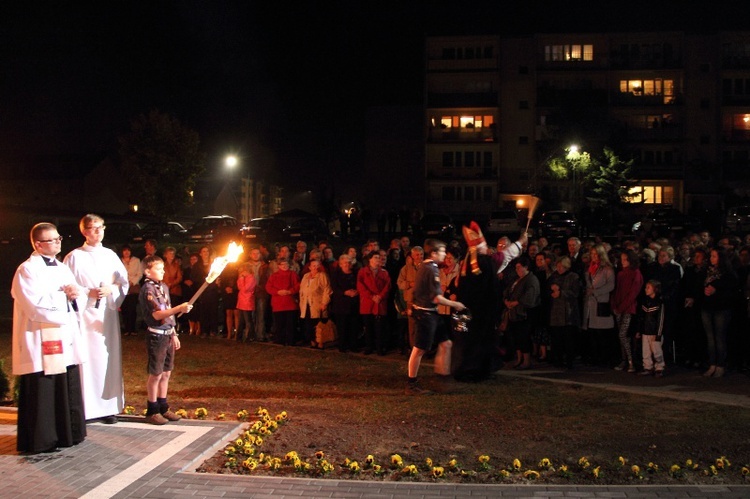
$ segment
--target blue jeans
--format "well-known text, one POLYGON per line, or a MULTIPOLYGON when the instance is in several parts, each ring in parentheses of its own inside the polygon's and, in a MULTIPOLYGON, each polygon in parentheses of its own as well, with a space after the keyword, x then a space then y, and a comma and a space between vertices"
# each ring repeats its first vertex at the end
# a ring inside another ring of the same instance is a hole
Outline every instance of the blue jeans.
POLYGON ((727 332, 730 325, 731 317, 731 310, 704 310, 701 311, 702 321, 706 335, 707 340, 708 364, 714 366, 725 367, 727 355, 727 332))

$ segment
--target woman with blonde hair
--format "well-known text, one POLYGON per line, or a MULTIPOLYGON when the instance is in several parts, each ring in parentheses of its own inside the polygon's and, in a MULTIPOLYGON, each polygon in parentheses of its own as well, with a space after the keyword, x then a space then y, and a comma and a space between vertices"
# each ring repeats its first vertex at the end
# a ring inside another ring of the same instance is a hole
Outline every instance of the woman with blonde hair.
POLYGON ((331 289, 329 279, 323 268, 321 261, 313 258, 309 263, 309 271, 303 275, 300 285, 299 292, 299 298, 300 316, 303 321, 303 330, 306 342, 313 348, 317 347, 315 336, 315 329, 318 322, 322 320, 327 321, 328 317, 328 307, 331 297, 331 289))
POLYGON ((582 326, 583 334, 582 350, 584 361, 597 365, 609 362, 616 343, 614 335, 614 319, 611 308, 610 297, 615 288, 615 275, 613 266, 609 259, 605 245, 597 244, 589 251, 590 263, 584 274, 585 289, 582 326))

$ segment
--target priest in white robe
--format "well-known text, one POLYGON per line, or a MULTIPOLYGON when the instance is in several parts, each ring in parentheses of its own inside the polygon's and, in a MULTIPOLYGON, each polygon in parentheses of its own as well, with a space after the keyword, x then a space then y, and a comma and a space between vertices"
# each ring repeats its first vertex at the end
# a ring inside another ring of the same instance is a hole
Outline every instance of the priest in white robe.
POLYGON ((69 268, 56 260, 56 256, 60 251, 62 238, 52 223, 38 223, 31 229, 30 238, 34 251, 28 259, 19 266, 14 276, 11 291, 14 300, 12 354, 12 373, 18 376, 17 451, 27 453, 52 452, 59 448, 76 445, 85 439, 86 432, 79 366, 85 356, 85 344, 82 340, 77 312, 82 305, 81 290, 69 268))
POLYGON ((116 253, 102 245, 105 228, 103 218, 89 213, 81 219, 79 227, 86 241, 84 245, 72 251, 65 257, 64 262, 72 271, 78 284, 83 287, 87 297, 85 306, 81 313, 81 327, 84 338, 88 344, 88 356, 81 370, 86 420, 100 419, 107 424, 117 423, 116 415, 122 412, 125 404, 122 368, 121 337, 118 309, 127 294, 129 286, 127 271, 116 253))

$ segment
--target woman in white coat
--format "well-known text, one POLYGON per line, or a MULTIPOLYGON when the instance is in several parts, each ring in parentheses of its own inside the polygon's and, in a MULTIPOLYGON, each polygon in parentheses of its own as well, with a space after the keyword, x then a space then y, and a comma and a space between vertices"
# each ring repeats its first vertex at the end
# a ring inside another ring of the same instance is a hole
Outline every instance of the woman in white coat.
POLYGON ((582 354, 584 362, 599 365, 609 362, 617 340, 614 334, 614 319, 610 304, 610 296, 615 287, 615 273, 604 246, 600 244, 590 249, 590 266, 584 274, 586 287, 585 292, 582 327, 583 331, 582 354))
POLYGON ((328 317, 327 310, 332 292, 327 274, 322 271, 322 263, 318 260, 311 260, 309 263, 309 271, 303 276, 300 284, 299 301, 301 315, 304 325, 305 340, 314 349, 317 345, 315 341, 315 329, 317 324, 320 320, 328 317))

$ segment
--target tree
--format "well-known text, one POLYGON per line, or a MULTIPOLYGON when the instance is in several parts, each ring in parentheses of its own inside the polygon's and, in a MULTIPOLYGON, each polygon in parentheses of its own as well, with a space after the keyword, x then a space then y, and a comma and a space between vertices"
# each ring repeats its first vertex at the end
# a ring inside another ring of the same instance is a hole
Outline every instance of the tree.
POLYGON ((547 164, 550 177, 560 180, 569 180, 571 184, 571 202, 574 212, 581 214, 586 214, 586 218, 599 219, 605 218, 608 223, 613 223, 625 203, 630 189, 638 183, 630 175, 633 161, 623 162, 614 152, 611 148, 605 147, 602 154, 603 158, 592 157, 588 152, 580 152, 577 147, 573 146, 566 150, 565 156, 551 158, 547 164))
POLYGON ((119 137, 119 152, 120 164, 126 180, 126 190, 130 199, 145 211, 163 218, 171 218, 182 208, 192 203, 192 194, 197 176, 203 172, 205 165, 205 158, 199 149, 200 140, 197 132, 181 124, 178 119, 153 109, 146 115, 142 114, 132 121, 130 132, 119 137))
POLYGON ((571 146, 565 150, 565 155, 552 158, 548 160, 547 165, 550 177, 556 180, 567 180, 570 182, 569 195, 571 205, 574 212, 579 212, 582 207, 583 195, 584 186, 588 183, 588 177, 591 171, 598 167, 598 161, 590 156, 589 152, 581 152, 577 146, 571 146))
POLYGON ((631 188, 638 182, 630 177, 630 173, 633 161, 624 162, 610 149, 605 147, 603 153, 606 161, 599 164, 589 172, 587 180, 590 186, 588 191, 587 200, 593 209, 598 209, 602 208, 617 209, 625 202, 631 188))
POLYGON ((593 169, 588 176, 589 187, 587 198, 594 219, 611 227, 620 221, 626 201, 632 187, 636 186, 637 181, 630 176, 633 160, 624 162, 610 149, 605 147, 603 151, 605 161, 599 164, 597 168, 593 169))

